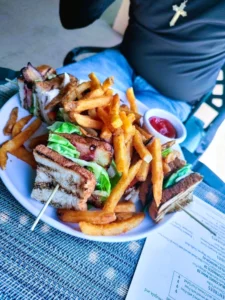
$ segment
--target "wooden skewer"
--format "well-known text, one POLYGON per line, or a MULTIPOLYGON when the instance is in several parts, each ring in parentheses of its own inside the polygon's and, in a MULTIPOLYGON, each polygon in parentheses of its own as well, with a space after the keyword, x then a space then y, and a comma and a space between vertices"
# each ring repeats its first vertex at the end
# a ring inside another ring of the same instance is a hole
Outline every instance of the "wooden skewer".
POLYGON ((209 228, 209 227, 204 224, 189 212, 185 209, 178 203, 177 202, 177 206, 187 214, 193 219, 207 230, 212 234, 215 236, 216 236, 216 233, 209 228))
POLYGON ((16 85, 17 87, 18 85, 18 83, 13 81, 14 80, 11 80, 7 78, 5 78, 5 81, 9 82, 16 85))
MULTIPOLYGON (((59 184, 57 184, 50 196, 49 198, 40 212, 37 217, 31 228, 31 231, 33 231, 38 223, 41 217, 44 213, 46 209, 50 203, 53 198, 55 194, 58 190, 59 188, 59 184)), ((185 209, 178 203, 177 202, 177 206, 187 214, 193 219, 207 230, 212 234, 215 236, 216 236, 216 233, 209 228, 209 227, 204 224, 189 212, 185 209)))
POLYGON ((33 231, 38 223, 41 217, 44 213, 46 209, 50 203, 53 198, 55 194, 58 190, 59 188, 59 184, 57 184, 50 196, 44 206, 41 210, 36 219, 31 228, 31 231, 33 231))

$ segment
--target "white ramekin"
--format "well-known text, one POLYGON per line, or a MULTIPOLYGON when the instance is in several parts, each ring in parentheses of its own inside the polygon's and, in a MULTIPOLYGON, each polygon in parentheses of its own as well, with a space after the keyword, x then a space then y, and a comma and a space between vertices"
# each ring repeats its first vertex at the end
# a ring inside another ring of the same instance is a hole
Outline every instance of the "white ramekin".
POLYGON ((187 135, 186 129, 182 122, 174 115, 173 114, 161 109, 151 109, 147 111, 146 112, 144 116, 143 121, 144 128, 154 136, 160 139, 162 144, 172 140, 175 140, 177 144, 178 144, 182 143, 185 139, 187 135), (177 135, 176 139, 167 137, 161 134, 153 128, 149 121, 149 120, 152 116, 163 118, 168 120, 173 125, 176 130, 177 134, 177 135))

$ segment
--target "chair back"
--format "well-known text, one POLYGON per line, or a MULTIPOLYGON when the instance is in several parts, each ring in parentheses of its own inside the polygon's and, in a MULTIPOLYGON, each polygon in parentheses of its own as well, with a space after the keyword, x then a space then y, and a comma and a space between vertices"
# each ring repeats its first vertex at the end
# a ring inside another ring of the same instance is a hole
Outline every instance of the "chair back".
POLYGON ((198 104, 193 110, 191 114, 185 124, 187 129, 188 137, 186 141, 181 145, 186 148, 191 152, 199 156, 204 153, 207 148, 211 142, 215 135, 217 130, 225 118, 225 65, 219 73, 215 86, 212 92, 205 96, 198 104))

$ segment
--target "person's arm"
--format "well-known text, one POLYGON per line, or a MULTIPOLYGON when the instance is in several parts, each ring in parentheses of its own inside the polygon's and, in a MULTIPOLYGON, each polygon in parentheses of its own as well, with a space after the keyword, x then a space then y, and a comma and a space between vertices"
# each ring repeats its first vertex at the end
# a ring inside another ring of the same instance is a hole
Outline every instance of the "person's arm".
POLYGON ((81 28, 87 26, 99 18, 109 5, 113 3, 116 0, 60 0, 60 10, 59 12, 62 25, 65 29, 72 29, 81 28))

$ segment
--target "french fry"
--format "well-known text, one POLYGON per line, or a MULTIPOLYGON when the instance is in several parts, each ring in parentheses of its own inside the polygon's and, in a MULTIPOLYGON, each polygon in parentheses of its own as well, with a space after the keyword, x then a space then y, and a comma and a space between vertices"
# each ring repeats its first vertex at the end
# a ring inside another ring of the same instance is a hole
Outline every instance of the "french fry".
POLYGON ((170 166, 163 160, 162 162, 163 166, 163 172, 164 176, 170 172, 171 170, 170 166))
POLYGON ((122 126, 122 120, 121 120, 119 115, 120 103, 120 99, 118 94, 114 95, 111 103, 110 112, 110 118, 112 126, 116 129, 122 126))
POLYGON ((139 169, 142 162, 143 161, 139 160, 132 166, 130 168, 126 177, 123 175, 117 184, 112 191, 110 195, 105 202, 105 206, 104 204, 103 210, 109 212, 114 212, 116 206, 123 195, 125 191, 135 177, 139 169))
POLYGON ((145 137, 146 139, 147 140, 151 138, 152 136, 152 135, 142 128, 136 124, 135 125, 136 129, 141 133, 141 135, 145 137))
POLYGON ((77 98, 79 99, 82 98, 82 94, 91 88, 91 81, 86 81, 88 82, 84 82, 80 84, 76 87, 77 98))
POLYGON ((146 144, 147 141, 149 141, 145 138, 146 137, 141 134, 142 140, 145 146, 146 144))
POLYGON ((12 133, 12 137, 14 137, 21 132, 24 126, 32 119, 32 115, 27 115, 29 116, 26 116, 22 118, 18 121, 16 123, 13 127, 12 133))
POLYGON ((173 140, 165 143, 161 146, 162 150, 162 151, 172 147, 175 143, 175 140, 173 140))
POLYGON ((106 96, 113 96, 114 93, 113 90, 109 89, 103 94, 106 96))
POLYGON ((84 127, 86 127, 96 129, 98 130, 102 128, 103 124, 103 122, 98 120, 93 119, 88 116, 79 114, 78 113, 70 112, 69 115, 70 119, 80 125, 84 127))
POLYGON ((3 130, 4 135, 11 135, 13 128, 17 120, 18 116, 18 107, 14 107, 11 112, 8 120, 3 130))
POLYGON ((147 178, 149 170, 150 165, 151 164, 144 161, 143 160, 140 168, 136 176, 136 179, 141 182, 144 182, 147 178))
MULTIPOLYGON (((127 105, 123 104, 122 106, 121 104, 120 111, 125 111, 127 115, 128 114, 131 113, 130 109, 129 108, 127 105)), ((143 116, 138 113, 132 112, 132 114, 136 115, 135 116, 135 122, 136 122, 138 123, 142 117, 143 116)))
POLYGON ((111 104, 110 110, 110 114, 115 115, 119 115, 120 103, 120 99, 118 94, 115 94, 113 97, 111 104))
POLYGON ((81 222, 79 223, 81 231, 85 234, 89 235, 100 236, 109 236, 118 235, 126 232, 136 227, 143 221, 144 217, 144 213, 137 213, 128 219, 121 221, 116 221, 109 224, 101 225, 96 225, 89 223, 85 222, 81 222))
POLYGON ((25 130, 21 132, 16 136, 12 139, 3 144, 1 148, 0 149, 0 166, 3 170, 4 169, 6 168, 7 158, 7 152, 13 152, 24 144, 34 133, 40 126, 41 124, 41 120, 39 119, 37 119, 29 125, 25 130))
POLYGON ((99 119, 97 113, 96 108, 92 109, 89 109, 88 111, 88 115, 93 119, 99 119))
POLYGON ((110 77, 109 77, 103 82, 102 87, 103 91, 106 92, 107 92, 107 91, 110 87, 111 86, 114 84, 114 77, 112 76, 110 77))
MULTIPOLYGON (((133 143, 134 147, 139 155, 145 162, 150 163, 151 159, 152 161, 152 156, 148 149, 147 149, 143 143, 141 134, 140 133, 138 130, 135 130, 135 134, 133 139, 133 143)), ((160 153, 161 155, 161 152, 160 153)))
POLYGON ((133 113, 128 113, 127 117, 130 122, 133 123, 136 119, 135 118, 135 114, 133 113))
POLYGON ((23 145, 37 130, 41 125, 41 123, 42 123, 40 119, 35 119, 30 125, 16 136, 14 138, 3 145, 2 148, 4 147, 8 151, 13 151, 23 145))
POLYGON ((132 212, 118 212, 120 213, 116 213, 116 220, 119 221, 123 221, 128 219, 132 217, 133 215, 134 217, 134 213, 132 212))
POLYGON ((20 146, 20 147, 13 151, 8 152, 10 153, 14 156, 30 165, 32 168, 36 169, 36 162, 34 158, 33 153, 28 151, 24 146, 20 146))
POLYGON ((106 111, 102 107, 98 107, 97 110, 97 114, 98 116, 103 122, 111 132, 114 132, 115 130, 111 124, 109 118, 109 117, 106 111))
POLYGON ((128 117, 124 111, 121 111, 120 113, 120 117, 123 123, 122 127, 125 133, 132 133, 133 131, 132 123, 130 119, 128 117))
POLYGON ((112 115, 111 119, 111 123, 114 128, 116 129, 121 127, 122 123, 121 119, 120 119, 119 115, 112 115))
POLYGON ((127 142, 126 146, 127 150, 126 154, 127 154, 129 164, 131 163, 133 154, 133 138, 132 138, 127 142))
POLYGON ((93 73, 91 73, 88 75, 91 80, 91 88, 93 89, 97 89, 102 86, 101 85, 101 84, 99 80, 95 74, 96 73, 91 72, 93 73))
POLYGON ((128 171, 130 167, 131 162, 133 153, 133 141, 132 136, 128 141, 125 147, 126 148, 125 159, 124 157, 125 161, 125 165, 124 172, 123 171, 124 176, 127 176, 128 172, 128 171))
POLYGON ((1 169, 5 170, 4 169, 6 168, 7 158, 7 153, 8 152, 4 151, 4 149, 0 148, 0 165, 1 169))
POLYGON ((57 209, 57 214, 60 220, 64 222, 76 223, 83 222, 88 222, 94 224, 107 224, 112 222, 116 220, 116 216, 115 213, 110 213, 102 211, 78 211, 66 209, 57 209))
POLYGON ((111 132, 106 125, 103 125, 100 136, 100 138, 105 140, 106 141, 110 143, 112 142, 112 134, 111 132))
MULTIPOLYGON (((103 107, 104 110, 108 116, 109 119, 110 109, 110 105, 106 105, 108 106, 103 107)), ((112 97, 112 99, 113 99, 113 98, 112 97)))
POLYGON ((132 87, 130 87, 129 89, 128 87, 126 94, 128 101, 129 102, 131 111, 136 112, 134 113, 138 113, 138 109, 135 97, 134 92, 132 87))
POLYGON ((124 172, 126 168, 126 151, 124 138, 124 134, 122 130, 119 129, 118 128, 113 137, 113 143, 114 149, 115 161, 118 172, 124 172))
POLYGON ((168 163, 169 163, 175 160, 176 157, 180 158, 180 154, 181 155, 179 151, 173 150, 172 152, 167 155, 164 159, 165 162, 168 163))
POLYGON ((154 199, 157 206, 157 208, 160 204, 162 198, 163 180, 163 168, 161 150, 161 144, 159 139, 155 138, 152 143, 147 146, 150 151, 152 155, 151 169, 152 175, 153 193, 154 199))
POLYGON ((135 129, 133 125, 132 124, 132 123, 124 111, 121 111, 120 113, 120 117, 123 123, 122 128, 124 130, 125 142, 126 143, 133 137, 135 133, 135 129))
POLYGON ((90 99, 84 99, 76 101, 68 101, 64 103, 64 108, 66 112, 72 111, 77 112, 79 113, 84 111, 87 110, 99 107, 103 107, 108 105, 111 103, 112 97, 110 96, 102 96, 102 97, 90 99))
POLYGON ((90 99, 100 97, 104 95, 104 93, 103 89, 99 88, 94 90, 93 90, 88 93, 85 95, 85 99, 90 99))
POLYGON ((115 212, 117 213, 122 212, 134 212, 136 211, 134 203, 131 201, 123 201, 119 202, 115 208, 115 212))
POLYGON ((34 138, 30 140, 29 147, 31 149, 33 149, 38 145, 42 144, 47 145, 48 139, 48 134, 43 134, 45 135, 41 135, 34 138))
POLYGON ((98 137, 98 134, 96 130, 92 128, 83 128, 80 126, 81 131, 84 135, 94 137, 98 137))
POLYGON ((135 127, 133 127, 133 131, 130 133, 125 134, 125 144, 127 144, 131 139, 133 142, 133 137, 135 133, 135 127))
POLYGON ((85 130, 87 129, 85 129, 81 127, 80 126, 80 130, 82 134, 82 135, 87 136, 89 136, 89 133, 85 130))
POLYGON ((128 105, 124 104, 123 103, 120 107, 120 110, 123 111, 128 112, 126 113, 130 112, 130 109, 128 105))
POLYGON ((48 110, 53 108, 60 103, 61 103, 74 100, 77 98, 77 92, 75 84, 71 82, 66 85, 66 86, 62 88, 57 96, 52 99, 52 101, 45 106, 45 109, 48 110))
MULTIPOLYGON (((132 125, 131 130, 132 131, 126 134, 125 135, 125 143, 127 143, 127 141, 133 137, 135 133, 135 127, 132 125)), ((132 124, 134 122, 135 120, 135 115, 133 113, 129 113, 127 116, 128 121, 132 124)))

